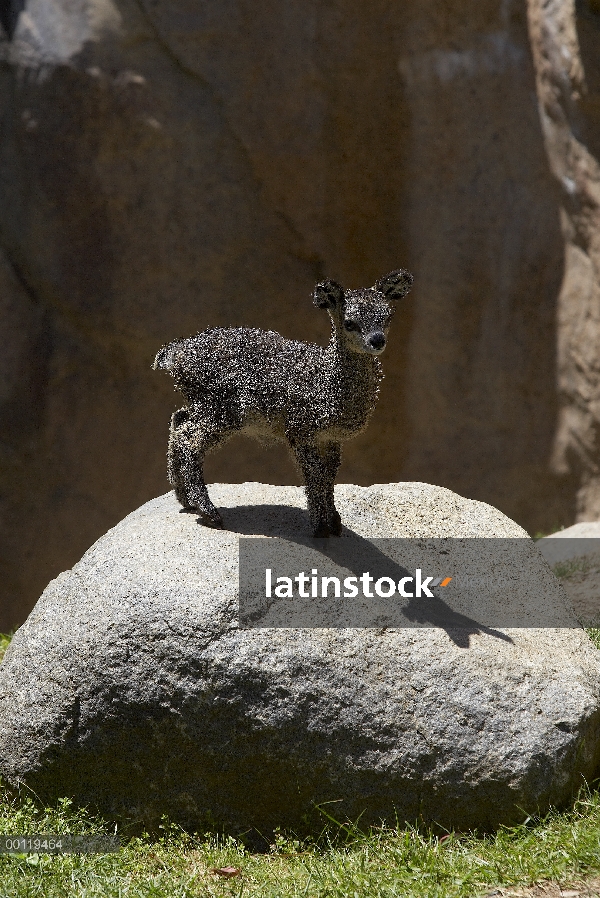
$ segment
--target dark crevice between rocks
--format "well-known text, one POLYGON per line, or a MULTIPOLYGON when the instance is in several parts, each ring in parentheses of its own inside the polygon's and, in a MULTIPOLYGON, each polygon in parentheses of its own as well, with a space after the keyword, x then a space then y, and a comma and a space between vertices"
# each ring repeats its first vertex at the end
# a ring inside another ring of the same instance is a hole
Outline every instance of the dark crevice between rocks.
MULTIPOLYGON (((180 58, 164 36, 141 0, 136 0, 136 4, 145 20, 148 24, 158 44, 175 67, 188 77, 199 83, 206 89, 217 106, 235 145, 243 156, 256 187, 258 198, 262 197, 265 189, 264 181, 256 171, 251 152, 243 138, 234 127, 228 114, 225 101, 215 86, 200 73, 189 66, 180 58)), ((320 280, 324 275, 325 260, 318 254, 306 248, 307 240, 283 210, 277 206, 273 211, 288 230, 291 237, 292 253, 297 259, 306 265, 314 280, 320 280)))
POLYGON ((132 342, 128 344, 123 337, 117 342, 114 337, 105 335, 88 324, 84 315, 78 313, 57 297, 40 296, 31 285, 23 269, 6 246, 0 243, 0 250, 18 283, 33 304, 39 309, 43 309, 46 317, 46 329, 50 328, 53 321, 59 321, 77 343, 91 348, 99 358, 110 359, 110 363, 119 373, 120 377, 129 376, 128 358, 135 358, 135 344, 132 342))
MULTIPOLYGON (((136 0, 136 4, 152 32, 157 43, 174 66, 186 76, 201 84, 208 92, 218 108, 236 144, 247 157, 251 166, 251 162, 247 147, 232 126, 227 115, 224 101, 221 95, 209 81, 199 73, 185 63, 177 54, 161 33, 160 30, 147 10, 141 0, 136 0)), ((263 185, 259 181, 259 187, 263 185)), ((252 165, 251 169, 254 174, 252 165)))
POLYGON ((22 270, 19 265, 8 251, 4 245, 0 245, 0 251, 3 255, 13 274, 19 285, 35 306, 45 305, 30 285, 22 270))
POLYGON ((25 0, 0 0, 0 23, 9 40, 12 40, 16 29, 19 16, 25 6, 25 0))

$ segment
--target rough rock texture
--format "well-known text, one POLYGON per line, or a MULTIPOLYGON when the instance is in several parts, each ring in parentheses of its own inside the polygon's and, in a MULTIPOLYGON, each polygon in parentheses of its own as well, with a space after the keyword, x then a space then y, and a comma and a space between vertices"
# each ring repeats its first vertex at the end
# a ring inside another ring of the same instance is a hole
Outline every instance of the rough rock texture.
POLYGON ((600 626, 600 522, 580 522, 570 527, 544 538, 536 544, 560 580, 573 605, 577 618, 583 625, 600 626))
MULTIPOLYGON (((126 513, 165 488, 165 454, 169 415, 178 403, 168 384, 149 369, 156 350, 166 341, 211 326, 261 326, 301 340, 327 341, 329 324, 310 307, 311 288, 324 275, 356 287, 402 265, 416 274, 409 315, 393 332, 383 360, 386 377, 373 425, 348 447, 339 479, 362 483, 402 479, 431 479, 495 504, 532 531, 572 522, 576 484, 559 491, 548 466, 555 426, 555 303, 563 267, 557 200, 542 141, 524 5, 518 0, 464 0, 458 6, 418 0, 392 5, 385 0, 200 3, 182 0, 27 0, 10 42, 0 43, 0 327, 11 348, 0 353, 0 493, 3 506, 0 629, 18 625, 52 575, 75 562, 89 545, 126 513)), ((284 447, 265 450, 252 442, 236 441, 208 460, 208 478, 298 483, 284 447)))
POLYGON ((550 166, 558 186, 564 242, 564 275, 557 308, 559 417, 551 465, 556 473, 576 485, 576 513, 579 520, 600 519, 600 356, 598 351, 600 330, 600 4, 595 0, 529 0, 529 24, 536 71, 540 113, 550 166))
MULTIPOLYGON (((540 578, 539 593, 552 608, 563 609, 564 628, 510 630, 496 634, 436 629, 237 629, 238 535, 305 537, 308 523, 301 489, 248 484, 210 487, 229 530, 217 531, 199 526, 194 515, 181 512, 171 493, 147 503, 99 540, 73 569, 54 579, 13 641, 0 668, 0 773, 14 784, 23 780, 41 796, 70 794, 111 814, 124 813, 153 826, 164 812, 192 828, 212 819, 235 831, 256 827, 265 835, 276 825, 303 829, 323 822, 313 807, 315 802, 335 802, 335 816, 373 821, 424 818, 452 827, 493 826, 561 801, 596 772, 600 751, 600 657, 582 630, 575 628, 562 591, 550 572, 540 578)), ((338 487, 336 500, 347 528, 346 536, 475 536, 527 538, 523 530, 495 509, 425 483, 338 487)))
POLYGON ((587 521, 575 524, 570 527, 549 535, 538 542, 538 546, 548 561, 554 563, 580 556, 581 549, 585 549, 593 545, 593 541, 600 539, 600 522, 587 521), (556 542, 559 540, 567 542, 556 542))

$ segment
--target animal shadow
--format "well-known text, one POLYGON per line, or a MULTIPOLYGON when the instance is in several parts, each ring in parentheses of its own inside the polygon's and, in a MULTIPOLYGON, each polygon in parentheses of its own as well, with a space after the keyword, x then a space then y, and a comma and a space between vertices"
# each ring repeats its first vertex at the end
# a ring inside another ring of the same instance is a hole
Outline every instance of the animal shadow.
MULTIPOLYGON (((396 581, 415 574, 382 551, 376 544, 344 526, 342 537, 318 538, 306 536, 308 515, 304 509, 278 505, 254 505, 223 509, 227 529, 242 536, 253 536, 275 537, 319 552, 335 565, 348 570, 358 578, 367 570, 375 581, 381 577, 389 577, 396 581)), ((407 621, 406 626, 431 627, 443 629, 454 644, 462 648, 469 648, 471 636, 484 634, 506 642, 513 643, 512 639, 502 631, 485 625, 455 610, 434 591, 433 597, 412 597, 402 608, 402 617, 407 621)))

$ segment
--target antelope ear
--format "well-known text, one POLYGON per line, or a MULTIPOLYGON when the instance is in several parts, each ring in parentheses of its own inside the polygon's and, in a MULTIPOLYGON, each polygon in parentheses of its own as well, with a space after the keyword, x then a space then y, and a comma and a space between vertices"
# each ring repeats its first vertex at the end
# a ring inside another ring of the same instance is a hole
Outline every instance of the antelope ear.
POLYGON ((330 279, 328 279, 316 285, 314 292, 314 303, 317 307, 332 310, 342 303, 344 296, 344 290, 338 283, 330 279))
POLYGON ((403 298, 410 290, 412 286, 414 278, 407 270, 399 269, 392 272, 377 281, 375 287, 378 291, 383 293, 388 300, 398 300, 403 298))

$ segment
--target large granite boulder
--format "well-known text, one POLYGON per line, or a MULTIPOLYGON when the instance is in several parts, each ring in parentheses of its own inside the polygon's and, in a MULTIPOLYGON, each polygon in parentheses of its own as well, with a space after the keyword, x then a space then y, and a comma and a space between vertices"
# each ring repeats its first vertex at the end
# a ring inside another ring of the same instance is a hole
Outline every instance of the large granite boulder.
MULTIPOLYGON (((155 0, 4 0, 6 35, 0 34, 0 447, 0 631, 21 624, 45 585, 129 511, 166 489, 165 452, 169 416, 179 405, 169 380, 149 370, 156 351, 165 341, 212 326, 263 326, 293 338, 327 342, 328 321, 310 306, 315 281, 326 275, 357 288, 402 265, 415 273, 415 287, 403 317, 398 316, 384 361, 386 376, 373 425, 346 448, 341 479, 364 484, 379 480, 433 480, 493 503, 533 532, 570 522, 576 484, 559 491, 547 465, 556 421, 556 302, 563 262, 556 193, 544 151, 524 4, 519 0, 461 0, 460 4, 298 0, 276 3, 155 0)), ((294 483, 295 472, 284 447, 268 451, 239 438, 207 460, 209 478, 294 483)))
MULTIPOLYGON (((296 544, 307 538, 308 520, 301 489, 248 484, 210 487, 228 530, 205 529, 168 494, 145 504, 97 542, 73 569, 53 580, 14 639, 0 668, 0 773, 13 785, 24 782, 42 797, 64 795, 153 827, 164 813, 188 827, 213 821, 237 832, 254 827, 266 835, 276 825, 302 830, 323 822, 314 806, 323 802, 336 818, 360 818, 364 822, 425 819, 450 827, 495 826, 562 802, 596 772, 600 755, 600 655, 577 625, 561 588, 525 531, 492 507, 422 483, 336 487, 336 501, 346 528, 338 544, 378 537, 489 539, 490 544, 509 540, 519 548, 522 569, 536 569, 538 603, 546 608, 554 626, 502 630, 482 626, 327 628, 239 628, 238 623, 238 549, 240 536, 283 536, 296 544)), ((519 569, 505 582, 507 602, 522 603, 519 569)))

